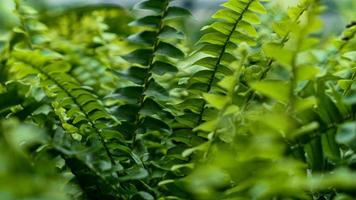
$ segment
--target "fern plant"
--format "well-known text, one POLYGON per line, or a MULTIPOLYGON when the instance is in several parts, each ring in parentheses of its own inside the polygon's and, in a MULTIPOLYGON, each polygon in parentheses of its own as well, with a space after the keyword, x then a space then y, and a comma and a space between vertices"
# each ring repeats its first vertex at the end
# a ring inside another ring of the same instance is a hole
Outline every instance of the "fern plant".
POLYGON ((14 0, 14 14, 18 20, 17 26, 0 38, 0 141, 2 153, 0 157, 0 199, 128 199, 203 199, 354 199, 356 186, 355 159, 355 133, 356 23, 351 22, 340 35, 323 33, 325 5, 319 0, 302 0, 284 11, 277 3, 263 0, 227 0, 211 18, 211 22, 201 28, 201 37, 194 46, 188 44, 185 32, 193 31, 185 27, 192 18, 190 11, 171 0, 145 0, 137 4, 132 12, 115 5, 71 8, 62 12, 46 13, 38 12, 22 0, 14 0), (128 23, 134 17, 132 13, 137 13, 137 19, 128 23))

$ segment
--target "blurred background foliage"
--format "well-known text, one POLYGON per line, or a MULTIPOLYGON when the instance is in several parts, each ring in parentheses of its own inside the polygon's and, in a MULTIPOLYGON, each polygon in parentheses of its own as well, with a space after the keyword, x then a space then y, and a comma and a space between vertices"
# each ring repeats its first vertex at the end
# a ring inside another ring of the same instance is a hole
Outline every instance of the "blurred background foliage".
POLYGON ((0 148, 1 152, 0 159, 0 199, 13 200, 19 199, 28 200, 33 199, 44 200, 48 199, 59 200, 69 200, 68 195, 71 190, 75 191, 75 187, 70 188, 68 181, 69 180, 58 174, 54 161, 40 152, 34 157, 30 149, 38 145, 44 144, 46 139, 45 135, 42 130, 30 125, 21 124, 15 120, 1 121, 0 142, 0 148))
MULTIPOLYGON (((49 13, 53 14, 53 12, 58 13, 77 9, 81 10, 90 9, 90 7, 117 7, 119 6, 130 9, 139 0, 122 0, 118 1, 112 0, 102 0, 98 1, 94 0, 72 0, 68 1, 58 0, 27 0, 27 2, 43 13, 49 13)), ((322 0, 323 3, 328 6, 328 10, 325 13, 325 19, 328 24, 333 25, 330 29, 332 31, 340 31, 347 22, 354 16, 354 9, 356 2, 352 0, 322 0)), ((191 27, 196 27, 195 33, 197 33, 201 24, 208 23, 203 19, 208 19, 211 14, 217 10, 219 4, 223 3, 223 0, 212 1, 208 0, 182 0, 177 4, 183 5, 191 10, 195 18, 194 22, 199 24, 191 27)), ((0 25, 1 29, 7 29, 16 24, 16 18, 11 11, 13 7, 13 3, 12 0, 2 0, 0 6, 0 25)), ((275 0, 271 2, 285 11, 289 6, 294 5, 298 1, 294 0, 283 1, 285 0, 275 0)), ((116 23, 116 28, 119 29, 121 23, 116 23)))
MULTIPOLYGON (((112 17, 107 18, 105 23, 108 25, 112 32, 120 33, 125 32, 122 36, 130 34, 126 23, 133 18, 127 17, 130 13, 119 8, 131 9, 134 4, 138 2, 138 0, 122 0, 118 1, 108 0, 99 1, 91 0, 73 0, 69 1, 55 0, 26 0, 30 5, 39 10, 43 19, 47 18, 48 22, 52 19, 61 19, 61 16, 72 12, 71 20, 73 20, 74 14, 76 18, 84 13, 90 13, 98 8, 103 10, 110 9, 115 10, 110 13, 106 13, 112 17)), ((200 37, 200 27, 208 23, 212 14, 217 10, 219 5, 224 1, 221 0, 217 1, 203 0, 183 0, 177 3, 184 6, 192 11, 194 17, 186 21, 186 26, 190 30, 187 32, 189 40, 187 44, 194 44, 200 37)), ((354 9, 356 2, 353 0, 324 0, 322 1, 328 8, 323 14, 327 26, 325 26, 325 33, 332 32, 336 33, 340 32, 347 23, 354 18, 354 9)), ((11 30, 18 22, 18 18, 10 11, 14 8, 13 0, 2 0, 0 7, 0 29, 1 33, 0 42, 3 37, 6 30, 11 30)), ((288 7, 295 4, 297 0, 290 0, 286 1, 282 0, 275 0, 269 4, 277 9, 286 11, 288 7)), ((80 34, 75 34, 76 37, 81 37, 80 34)), ((93 15, 98 15, 98 13, 93 15)))

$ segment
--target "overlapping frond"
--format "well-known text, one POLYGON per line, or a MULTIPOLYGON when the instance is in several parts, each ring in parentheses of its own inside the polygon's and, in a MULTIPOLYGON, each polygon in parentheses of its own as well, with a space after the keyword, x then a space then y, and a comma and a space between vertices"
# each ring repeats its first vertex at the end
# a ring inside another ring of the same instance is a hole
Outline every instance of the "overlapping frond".
MULTIPOLYGON (((129 143, 131 151, 137 155, 137 159, 144 168, 140 171, 145 172, 144 176, 137 180, 147 187, 154 187, 167 176, 174 176, 171 169, 175 162, 180 162, 181 157, 180 152, 175 150, 176 147, 169 138, 172 132, 171 123, 174 119, 174 116, 170 110, 169 105, 172 101, 169 88, 170 83, 162 80, 168 80, 162 76, 168 77, 178 72, 177 62, 184 58, 185 54, 181 47, 181 42, 184 38, 184 34, 179 25, 179 20, 190 16, 190 12, 183 8, 175 6, 172 0, 148 0, 138 3, 135 7, 135 9, 147 10, 148 14, 130 23, 131 26, 138 27, 141 31, 128 37, 127 41, 136 46, 136 49, 126 55, 122 56, 130 65, 128 69, 124 71, 116 71, 122 81, 119 88, 115 91, 113 96, 117 102, 117 106, 113 108, 115 115, 121 123, 117 129, 124 134, 129 143), (153 174, 161 174, 158 178, 153 174)), ((140 195, 146 195, 161 196, 159 189, 145 193, 141 191, 140 195)), ((137 166, 137 163, 132 163, 133 166, 137 166)))
MULTIPOLYGON (((214 108, 203 98, 203 94, 207 93, 212 95, 214 94, 218 95, 226 93, 217 83, 221 81, 223 77, 233 74, 230 64, 237 60, 234 50, 242 43, 246 43, 250 46, 256 45, 258 35, 255 26, 260 23, 260 19, 259 14, 267 13, 262 1, 256 0, 244 0, 240 1, 232 0, 222 4, 223 8, 217 12, 212 16, 216 21, 202 29, 206 32, 197 43, 202 46, 195 54, 200 57, 193 65, 196 69, 187 82, 187 88, 189 92, 189 96, 184 102, 179 105, 181 110, 187 111, 177 118, 178 124, 177 129, 187 128, 192 129, 200 125, 205 121, 209 120, 215 113, 214 108)), ((205 138, 208 136, 203 134, 205 138)))

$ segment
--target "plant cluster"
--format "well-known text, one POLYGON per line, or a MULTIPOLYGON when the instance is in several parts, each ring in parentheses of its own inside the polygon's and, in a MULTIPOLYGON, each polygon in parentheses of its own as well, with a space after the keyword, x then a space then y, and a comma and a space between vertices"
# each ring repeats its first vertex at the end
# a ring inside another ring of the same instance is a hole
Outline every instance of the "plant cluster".
POLYGON ((326 8, 320 0, 301 0, 285 12, 266 0, 227 0, 212 17, 210 24, 202 27, 200 40, 194 45, 188 44, 186 21, 192 17, 190 11, 177 5, 173 0, 144 0, 135 6, 139 16, 132 20, 132 13, 113 5, 77 8, 55 13, 40 13, 22 1, 14 0, 14 11, 18 20, 16 27, 2 36, 0 52, 0 200, 25 199, 77 200, 192 199, 210 200, 223 199, 245 200, 254 199, 317 199, 350 200, 356 198, 356 22, 350 22, 340 36, 323 34, 324 22, 321 17, 326 8))

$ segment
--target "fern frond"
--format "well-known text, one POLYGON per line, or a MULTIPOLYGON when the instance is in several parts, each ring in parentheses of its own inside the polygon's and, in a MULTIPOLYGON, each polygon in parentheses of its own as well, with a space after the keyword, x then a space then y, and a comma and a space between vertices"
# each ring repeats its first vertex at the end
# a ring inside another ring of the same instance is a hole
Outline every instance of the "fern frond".
POLYGON ((217 21, 208 26, 203 28, 203 30, 207 30, 207 33, 202 36, 198 43, 202 45, 202 47, 197 53, 205 55, 193 64, 194 66, 198 66, 202 69, 197 70, 188 81, 188 89, 191 93, 190 97, 181 106, 185 109, 190 110, 190 112, 178 118, 178 122, 192 128, 200 124, 209 117, 204 115, 208 113, 207 102, 203 100, 201 95, 204 93, 224 93, 217 84, 223 77, 232 73, 229 64, 237 60, 233 51, 240 43, 244 42, 252 46, 256 44, 257 36, 257 32, 254 26, 255 25, 260 23, 260 18, 256 13, 260 14, 267 13, 261 1, 257 0, 240 1, 230 0, 223 4, 224 8, 213 15, 213 18, 217 20, 217 21))
MULTIPOLYGON (((83 136, 88 137, 89 130, 94 131, 100 139, 111 162, 114 166, 115 161, 110 152, 109 148, 108 148, 102 135, 102 127, 100 127, 100 120, 104 120, 111 119, 111 117, 95 96, 92 93, 90 89, 79 85, 77 82, 66 73, 70 68, 66 63, 60 62, 51 62, 49 58, 43 57, 40 52, 24 50, 18 50, 11 53, 14 58, 12 65, 12 70, 15 72, 22 72, 21 76, 26 77, 30 75, 35 75, 40 74, 42 87, 46 90, 47 95, 54 98, 54 103, 60 107, 65 109, 65 116, 79 129, 75 128, 71 131, 77 131, 83 134, 83 136)), ((68 126, 64 123, 64 127, 68 126)))
MULTIPOLYGON (((119 88, 116 92, 123 103, 118 109, 118 113, 123 113, 120 117, 125 125, 123 132, 128 133, 134 147, 139 134, 140 136, 149 137, 148 132, 157 131, 165 133, 165 135, 169 134, 171 130, 169 123, 172 119, 172 115, 168 110, 164 104, 169 100, 169 92, 160 81, 158 77, 167 73, 174 73, 178 71, 175 65, 176 61, 184 57, 183 51, 176 45, 183 35, 172 23, 178 18, 185 17, 190 15, 189 11, 182 8, 171 5, 171 0, 147 0, 138 4, 136 8, 148 10, 152 13, 136 20, 130 25, 144 27, 143 31, 129 37, 128 40, 141 46, 141 47, 122 57, 132 65, 126 72, 122 73, 122 77, 130 81, 130 86, 119 88)), ((158 140, 166 137, 163 134, 158 140)))
MULTIPOLYGON (((232 124, 231 118, 235 115, 239 108, 235 105, 236 97, 236 89, 240 82, 238 81, 242 72, 246 55, 240 57, 235 50, 239 48, 242 42, 250 46, 257 44, 257 32, 254 26, 260 22, 260 17, 255 13, 266 13, 262 2, 253 0, 249 1, 235 1, 231 0, 222 5, 225 8, 217 12, 213 17, 217 20, 210 25, 203 28, 206 32, 197 43, 202 46, 194 53, 199 59, 193 64, 194 70, 194 74, 187 80, 188 98, 178 105, 179 109, 185 112, 181 115, 176 117, 175 132, 177 142, 182 143, 181 146, 185 148, 182 155, 186 158, 193 154, 202 153, 203 162, 205 162, 216 143, 222 139, 225 132, 232 124), (192 131, 198 134, 190 133, 192 131)), ((189 163, 189 159, 171 168, 177 171, 191 170, 195 168, 195 165, 200 163, 201 159, 198 155, 197 163, 189 163)), ((230 138, 225 138, 227 143, 230 138)))
POLYGON ((229 65, 233 73, 224 77, 221 81, 217 83, 218 85, 224 93, 215 94, 209 93, 204 93, 203 97, 210 107, 214 108, 216 112, 214 116, 213 114, 209 119, 202 123, 198 126, 194 128, 194 131, 198 131, 206 133, 208 136, 208 141, 190 149, 185 150, 183 153, 184 156, 188 156, 193 153, 197 151, 203 152, 203 158, 202 163, 206 162, 208 158, 210 158, 211 151, 213 150, 214 145, 220 141, 227 143, 231 143, 234 137, 233 133, 235 128, 235 120, 236 116, 240 115, 240 107, 236 103, 235 96, 237 91, 240 84, 240 79, 241 75, 244 71, 244 67, 246 60, 248 56, 248 50, 246 46, 240 45, 238 55, 236 55, 239 61, 235 61, 229 65))

